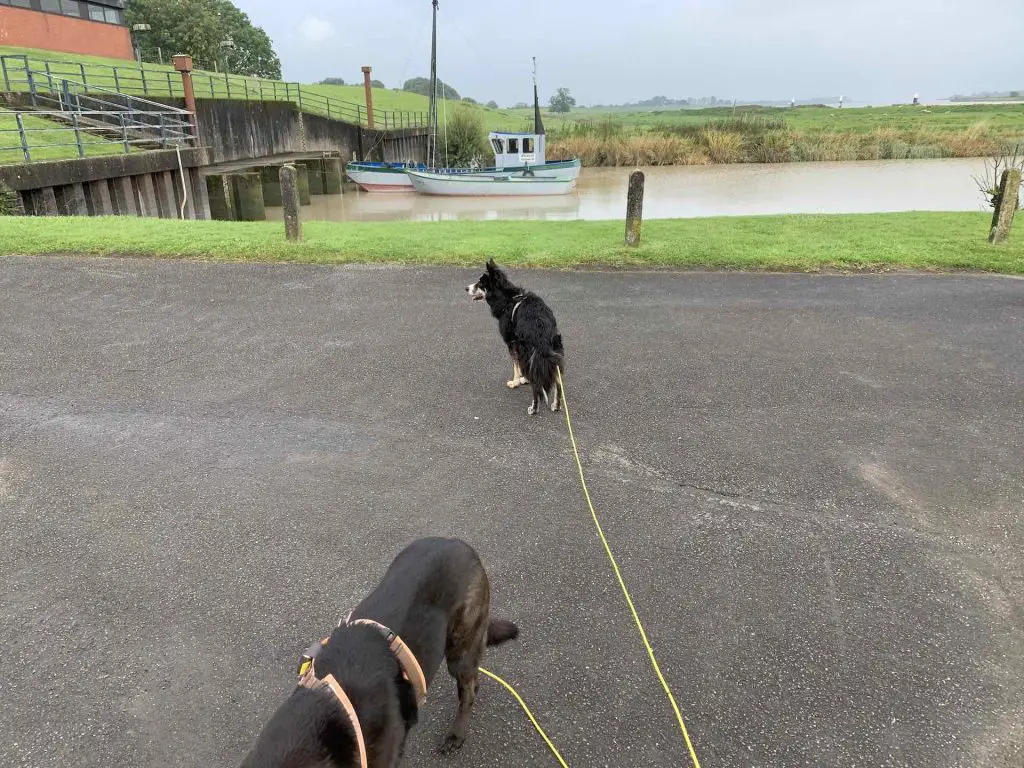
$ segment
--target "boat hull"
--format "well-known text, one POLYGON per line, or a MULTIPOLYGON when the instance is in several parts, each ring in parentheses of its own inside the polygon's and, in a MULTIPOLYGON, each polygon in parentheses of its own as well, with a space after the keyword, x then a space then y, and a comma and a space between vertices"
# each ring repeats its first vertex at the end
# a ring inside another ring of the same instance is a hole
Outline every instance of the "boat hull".
POLYGON ((363 190, 370 192, 413 192, 414 188, 405 172, 408 165, 401 163, 388 164, 384 163, 367 163, 353 162, 346 165, 346 175, 363 190))
POLYGON ((433 169, 434 173, 462 176, 489 177, 501 175, 523 176, 527 169, 536 176, 561 180, 574 180, 578 178, 581 167, 580 161, 576 159, 567 161, 552 161, 541 165, 522 167, 515 167, 472 169, 433 169))
MULTIPOLYGON (((410 170, 426 171, 425 166, 402 163, 385 163, 351 162, 346 167, 346 175, 362 189, 369 192, 411 192, 417 191, 405 171, 410 170)), ((538 177, 563 181, 575 181, 580 173, 581 165, 579 159, 564 161, 553 161, 537 166, 529 166, 528 170, 538 177)), ((455 177, 492 178, 496 175, 523 177, 527 170, 526 166, 518 168, 502 168, 466 169, 458 168, 432 169, 431 174, 455 177)))
POLYGON ((407 175, 416 191, 422 194, 444 196, 538 196, 563 195, 571 193, 577 184, 575 179, 560 179, 541 176, 528 177, 511 175, 454 174, 408 170, 407 175))

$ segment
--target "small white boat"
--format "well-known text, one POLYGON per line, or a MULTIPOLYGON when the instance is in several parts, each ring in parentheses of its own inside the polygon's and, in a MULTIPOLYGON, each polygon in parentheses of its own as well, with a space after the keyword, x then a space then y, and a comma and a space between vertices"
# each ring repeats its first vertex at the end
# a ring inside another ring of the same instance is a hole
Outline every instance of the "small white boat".
POLYGON ((405 173, 406 168, 413 167, 426 168, 423 164, 416 165, 407 163, 366 162, 354 161, 346 164, 346 175, 364 191, 373 192, 414 192, 413 186, 405 173))
POLYGON ((442 172, 411 170, 406 169, 406 174, 416 191, 422 194, 448 196, 523 196, 564 195, 569 193, 576 187, 576 178, 557 178, 539 175, 503 174, 454 174, 442 172))

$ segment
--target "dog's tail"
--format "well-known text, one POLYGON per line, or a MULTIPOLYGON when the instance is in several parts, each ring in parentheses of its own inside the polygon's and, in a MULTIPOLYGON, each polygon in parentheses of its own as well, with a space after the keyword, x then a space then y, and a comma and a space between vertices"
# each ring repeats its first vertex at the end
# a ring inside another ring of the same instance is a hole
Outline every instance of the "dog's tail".
POLYGON ((491 619, 488 626, 486 644, 488 646, 495 646, 517 638, 519 634, 519 630, 517 625, 509 620, 497 619, 491 619))
POLYGON ((565 370, 565 359, 560 335, 554 337, 551 348, 546 350, 535 349, 531 350, 525 362, 525 372, 528 380, 540 391, 546 392, 550 391, 557 381, 557 372, 559 368, 565 370))

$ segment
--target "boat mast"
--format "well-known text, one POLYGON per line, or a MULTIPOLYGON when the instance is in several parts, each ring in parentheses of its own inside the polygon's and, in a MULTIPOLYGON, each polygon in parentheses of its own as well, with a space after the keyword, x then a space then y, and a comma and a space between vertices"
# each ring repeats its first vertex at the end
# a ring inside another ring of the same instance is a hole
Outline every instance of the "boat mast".
POLYGON ((437 20, 438 0, 432 0, 433 14, 430 83, 430 93, 428 121, 427 162, 431 168, 437 168, 438 111, 437 113, 437 20))
POLYGON ((534 134, 543 135, 545 132, 541 117, 539 102, 536 73, 536 57, 533 57, 533 76, 534 98, 534 117, 535 121, 534 130, 534 134))

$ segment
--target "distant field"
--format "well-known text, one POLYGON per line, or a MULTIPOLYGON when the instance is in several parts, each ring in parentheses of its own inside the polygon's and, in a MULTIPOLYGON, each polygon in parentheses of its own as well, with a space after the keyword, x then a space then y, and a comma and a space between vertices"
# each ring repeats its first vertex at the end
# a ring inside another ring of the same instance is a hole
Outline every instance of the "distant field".
MULTIPOLYGON (((578 122, 609 122, 628 128, 656 129, 683 126, 701 126, 710 121, 730 118, 735 115, 751 115, 783 119, 789 128, 800 131, 868 133, 879 128, 909 128, 947 131, 968 129, 982 122, 993 131, 1017 134, 1024 133, 1024 104, 1007 104, 994 103, 981 105, 946 105, 927 107, 900 105, 888 107, 864 107, 839 109, 826 107, 769 108, 751 107, 637 111, 621 111, 590 109, 575 109, 566 116, 542 111, 545 125, 556 130, 578 122)), ((532 122, 532 110, 512 109, 504 111, 510 119, 525 123, 532 122)))

